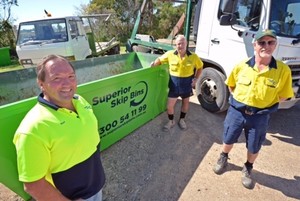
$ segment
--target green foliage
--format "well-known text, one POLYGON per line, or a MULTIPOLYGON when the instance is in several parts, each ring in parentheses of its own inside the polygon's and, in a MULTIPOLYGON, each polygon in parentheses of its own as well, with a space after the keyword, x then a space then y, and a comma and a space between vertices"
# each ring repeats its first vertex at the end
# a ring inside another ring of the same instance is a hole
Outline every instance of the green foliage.
POLYGON ((9 21, 11 16, 11 7, 15 5, 16 6, 18 6, 18 4, 17 0, 0 0, 0 8, 1 6, 0 16, 1 22, 2 20, 7 21, 9 21))
POLYGON ((0 41, 0 48, 3 47, 10 47, 10 55, 17 57, 16 51, 15 36, 13 30, 13 28, 8 21, 3 20, 3 21, 0 22, 0 36, 1 34, 0 41))
POLYGON ((17 1, 18 0, 1 0, 0 3, 0 7, 2 12, 0 14, 0 48, 3 47, 8 47, 9 45, 12 54, 15 55, 16 55, 15 46, 15 38, 13 28, 11 25, 13 21, 13 20, 11 17, 11 7, 15 5, 16 6, 18 6, 17 1))
MULTIPOLYGON (((87 9, 88 14, 111 13, 113 14, 110 21, 111 22, 111 26, 107 33, 108 35, 117 37, 117 41, 118 40, 124 43, 130 38, 132 30, 133 30, 134 24, 143 2, 143 0, 93 0, 90 4, 87 9)), ((148 1, 144 10, 142 23, 139 28, 139 33, 152 35, 155 38, 165 38, 169 35, 179 19, 184 12, 185 14, 185 4, 174 6, 174 4, 169 2, 153 1, 148 1)))
MULTIPOLYGON (((183 13, 185 13, 185 4, 183 4, 179 6, 174 6, 174 4, 170 3, 162 3, 160 2, 154 6, 158 7, 157 8, 157 13, 153 18, 152 26, 150 30, 151 30, 149 34, 154 36, 154 38, 167 38, 170 33, 183 13)), ((143 25, 146 26, 150 26, 148 25, 143 25)))
POLYGON ((141 1, 127 0, 93 0, 90 4, 88 8, 88 14, 99 14, 108 13, 112 14, 112 15, 108 23, 110 27, 109 28, 107 33, 105 34, 116 37, 117 39, 118 40, 122 42, 126 42, 130 36, 133 27, 134 21, 133 22, 133 17, 135 17, 136 10, 138 10, 141 4, 141 1))

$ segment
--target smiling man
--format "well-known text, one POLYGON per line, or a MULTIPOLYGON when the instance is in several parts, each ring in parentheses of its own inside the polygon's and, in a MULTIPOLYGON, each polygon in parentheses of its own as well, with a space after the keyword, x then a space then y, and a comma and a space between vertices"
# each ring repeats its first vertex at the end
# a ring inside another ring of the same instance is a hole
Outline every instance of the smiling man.
POLYGON ((54 201, 75 200, 79 200, 98 201, 102 200, 102 188, 105 181, 105 177, 100 158, 100 137, 98 131, 98 122, 89 103, 79 95, 75 94, 77 87, 76 77, 74 68, 65 58, 54 55, 48 55, 37 67, 37 81, 42 93, 38 97, 38 103, 30 110, 22 121, 17 130, 13 141, 16 146, 19 180, 24 183, 24 189, 36 200, 54 201))
POLYGON ((281 61, 277 61, 272 55, 277 45, 277 38, 275 34, 272 30, 262 30, 257 33, 253 43, 255 54, 252 58, 243 61, 234 67, 226 82, 231 93, 230 104, 224 123, 223 144, 222 152, 215 167, 213 169, 216 174, 222 174, 227 164, 228 155, 244 129, 246 139, 247 159, 242 170, 242 182, 243 186, 250 189, 254 187, 254 183, 251 177, 251 173, 253 164, 257 157, 262 145, 265 140, 270 116, 270 113, 275 112, 278 108, 279 102, 293 96, 291 69, 281 61))

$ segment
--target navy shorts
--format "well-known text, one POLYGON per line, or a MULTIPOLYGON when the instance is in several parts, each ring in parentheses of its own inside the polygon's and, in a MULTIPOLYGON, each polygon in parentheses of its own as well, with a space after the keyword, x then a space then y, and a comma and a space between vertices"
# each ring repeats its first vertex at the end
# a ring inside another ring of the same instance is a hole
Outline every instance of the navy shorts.
POLYGON ((183 78, 181 77, 170 76, 169 83, 169 90, 168 97, 173 98, 181 97, 182 99, 187 98, 193 95, 192 88, 192 84, 193 76, 183 78))
POLYGON ((230 106, 227 112, 226 119, 225 117, 224 125, 223 142, 226 144, 233 144, 237 142, 244 128, 246 140, 246 146, 249 152, 253 154, 258 153, 262 145, 266 138, 266 134, 269 122, 270 116, 269 114, 260 114, 248 115, 230 106))

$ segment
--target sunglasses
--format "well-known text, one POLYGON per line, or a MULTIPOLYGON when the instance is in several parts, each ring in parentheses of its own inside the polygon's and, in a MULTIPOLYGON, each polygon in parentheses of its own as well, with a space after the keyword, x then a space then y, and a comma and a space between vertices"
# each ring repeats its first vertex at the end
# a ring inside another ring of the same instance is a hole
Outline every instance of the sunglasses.
POLYGON ((274 40, 270 40, 272 41, 257 41, 257 44, 261 46, 266 46, 266 44, 269 44, 267 45, 272 46, 276 44, 276 41, 274 40))

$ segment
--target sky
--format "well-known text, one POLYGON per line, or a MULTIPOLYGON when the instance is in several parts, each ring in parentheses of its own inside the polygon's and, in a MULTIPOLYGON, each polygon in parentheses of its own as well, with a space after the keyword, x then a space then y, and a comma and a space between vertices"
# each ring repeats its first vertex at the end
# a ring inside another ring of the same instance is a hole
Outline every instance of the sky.
POLYGON ((45 18, 46 14, 44 13, 44 9, 51 13, 53 18, 54 17, 58 17, 76 15, 76 7, 80 7, 81 4, 87 4, 91 1, 89 0, 18 0, 18 5, 20 6, 12 6, 11 8, 13 17, 16 19, 15 25, 19 25, 19 22, 28 20, 45 18))

